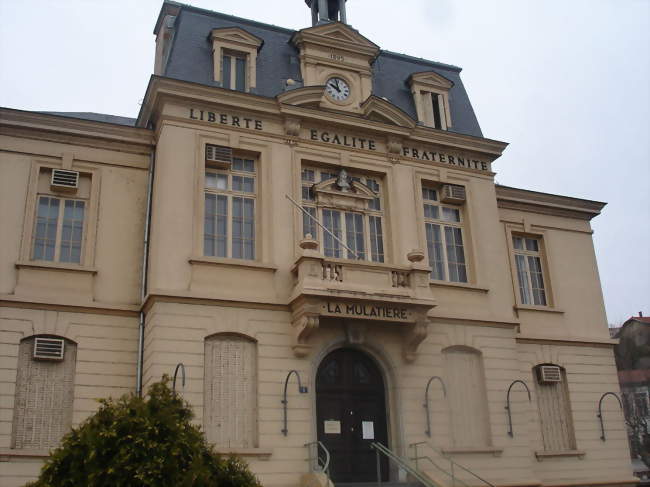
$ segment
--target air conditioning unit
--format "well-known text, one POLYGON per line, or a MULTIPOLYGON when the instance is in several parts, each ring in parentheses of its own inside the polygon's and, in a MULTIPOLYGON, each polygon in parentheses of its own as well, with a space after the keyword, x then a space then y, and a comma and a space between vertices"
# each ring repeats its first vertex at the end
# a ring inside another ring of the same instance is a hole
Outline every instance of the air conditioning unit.
POLYGON ((552 383, 558 383, 562 381, 562 376, 560 367, 556 366, 541 366, 537 368, 537 374, 539 383, 543 384, 552 383))
POLYGON ((64 339, 36 337, 34 342, 33 359, 50 360, 59 361, 64 359, 64 339))
POLYGON ((221 169, 229 169, 232 163, 232 148, 210 144, 206 144, 205 149, 205 157, 206 167, 221 169))
POLYGON ((79 172, 70 170, 57 169, 53 169, 51 176, 51 190, 60 191, 77 192, 79 181, 79 172))
POLYGON ((466 200, 466 194, 465 187, 458 185, 446 184, 442 186, 441 195, 441 202, 445 203, 458 204, 463 204, 466 200))

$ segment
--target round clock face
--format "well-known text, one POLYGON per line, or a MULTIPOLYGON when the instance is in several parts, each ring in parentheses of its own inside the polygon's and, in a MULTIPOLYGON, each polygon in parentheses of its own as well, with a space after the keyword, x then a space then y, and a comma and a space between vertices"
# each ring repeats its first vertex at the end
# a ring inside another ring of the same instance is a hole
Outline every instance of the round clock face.
POLYGON ((344 101, 349 97, 350 93, 350 89, 348 83, 344 80, 338 77, 331 77, 326 83, 326 92, 333 100, 340 101, 344 101))

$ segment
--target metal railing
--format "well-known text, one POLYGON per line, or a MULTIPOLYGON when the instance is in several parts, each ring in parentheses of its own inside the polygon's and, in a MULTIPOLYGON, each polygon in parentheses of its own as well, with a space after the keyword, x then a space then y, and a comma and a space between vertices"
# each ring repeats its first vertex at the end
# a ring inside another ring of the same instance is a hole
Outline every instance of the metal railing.
POLYGON ((308 460, 311 472, 318 473, 324 473, 329 479, 329 473, 330 453, 321 441, 314 441, 304 445, 308 450, 308 460))
POLYGON ((441 487, 440 485, 435 483, 432 479, 415 468, 405 459, 396 454, 384 445, 378 442, 372 442, 371 447, 376 451, 377 479, 377 485, 382 485, 381 459, 381 455, 383 455, 390 461, 394 462, 398 467, 400 469, 405 472, 414 480, 426 487, 441 487))
POLYGON ((495 487, 493 484, 478 475, 466 467, 456 462, 449 457, 445 455, 430 444, 425 441, 411 444, 408 446, 414 449, 414 457, 409 458, 415 462, 415 468, 419 469, 419 461, 425 460, 443 474, 450 478, 452 487, 468 487, 471 485, 460 479, 458 473, 460 471, 464 472, 474 479, 480 481, 484 486, 495 487), (432 459, 430 455, 418 455, 418 447, 424 445, 436 455, 436 460, 432 459), (448 469, 440 464, 449 464, 448 469))

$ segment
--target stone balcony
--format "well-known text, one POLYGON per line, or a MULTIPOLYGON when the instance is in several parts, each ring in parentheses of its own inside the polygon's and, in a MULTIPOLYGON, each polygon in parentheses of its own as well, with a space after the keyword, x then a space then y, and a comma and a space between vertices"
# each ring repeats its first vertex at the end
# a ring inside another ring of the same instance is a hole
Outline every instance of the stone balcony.
MULTIPOLYGON (((402 266, 364 261, 328 258, 318 252, 318 243, 310 238, 301 241, 302 254, 293 265, 294 285, 290 300, 295 340, 293 349, 296 356, 306 356, 310 353, 309 336, 318 329, 321 317, 330 317, 343 319, 345 323, 359 330, 358 324, 364 323, 371 327, 373 322, 388 322, 403 327, 404 357, 409 361, 414 360, 417 347, 426 336, 428 327, 427 312, 436 305, 429 286, 429 267, 422 262, 424 255, 418 251, 409 252, 410 265, 402 266)), ((364 339, 357 333, 348 333, 348 338, 357 334, 357 340, 364 339)))

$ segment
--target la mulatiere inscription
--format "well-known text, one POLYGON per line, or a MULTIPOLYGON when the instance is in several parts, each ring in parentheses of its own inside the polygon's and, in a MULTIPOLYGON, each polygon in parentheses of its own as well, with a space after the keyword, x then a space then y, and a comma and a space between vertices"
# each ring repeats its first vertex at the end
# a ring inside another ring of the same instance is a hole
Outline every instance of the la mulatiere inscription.
POLYGON ((488 164, 484 161, 442 153, 407 147, 403 147, 402 152, 403 156, 421 160, 431 161, 453 165, 459 167, 463 167, 485 171, 489 170, 488 164))
POLYGON ((200 110, 196 110, 190 107, 189 114, 190 119, 203 121, 236 127, 263 131, 263 122, 260 120, 223 113, 218 113, 210 111, 200 110))
POLYGON ((324 313, 331 316, 339 315, 344 316, 373 319, 394 320, 405 321, 409 320, 409 316, 408 309, 404 307, 384 305, 352 304, 329 302, 325 302, 323 306, 324 313))

